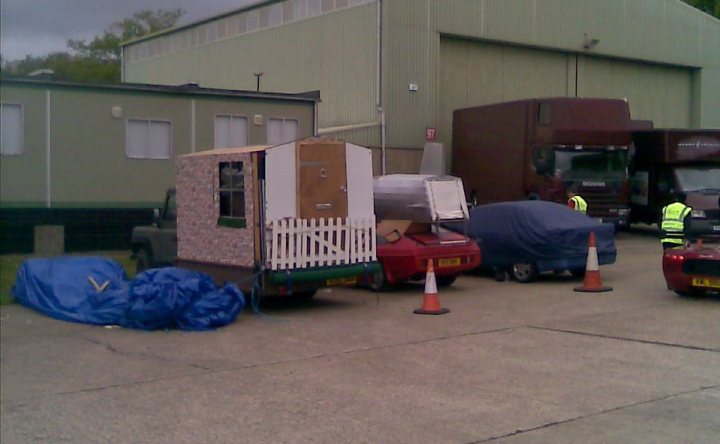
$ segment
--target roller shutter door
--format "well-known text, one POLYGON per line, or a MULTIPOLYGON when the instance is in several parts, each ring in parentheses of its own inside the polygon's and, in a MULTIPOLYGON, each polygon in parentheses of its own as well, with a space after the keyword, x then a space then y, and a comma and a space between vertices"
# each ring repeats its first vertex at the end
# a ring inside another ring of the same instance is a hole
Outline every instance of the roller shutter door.
POLYGON ((438 104, 439 138, 448 145, 451 141, 452 119, 453 110, 466 107, 537 97, 563 97, 574 92, 567 89, 575 83, 568 80, 571 73, 574 80, 574 60, 572 68, 573 72, 569 73, 569 55, 562 53, 442 37, 441 43, 439 99, 438 104))
POLYGON ((439 139, 449 145, 452 138, 452 111, 460 108, 527 98, 576 96, 584 97, 628 98, 633 118, 654 121, 656 127, 689 127, 691 121, 693 72, 690 68, 664 66, 521 47, 443 37, 441 41, 437 116, 439 139))
POLYGON ((653 121, 657 128, 665 127, 686 128, 691 126, 692 93, 692 70, 687 68, 662 66, 635 62, 580 56, 578 62, 578 97, 596 97, 627 98, 629 102, 633 118, 653 121))

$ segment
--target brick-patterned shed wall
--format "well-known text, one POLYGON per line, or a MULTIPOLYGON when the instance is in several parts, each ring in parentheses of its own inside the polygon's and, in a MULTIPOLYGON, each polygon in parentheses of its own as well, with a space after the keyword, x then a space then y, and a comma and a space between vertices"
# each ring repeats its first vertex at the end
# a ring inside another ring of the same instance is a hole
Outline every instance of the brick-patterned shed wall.
POLYGON ((254 228, 253 214, 256 196, 253 181, 251 155, 247 153, 180 157, 177 161, 178 170, 176 187, 177 193, 177 219, 178 257, 182 259, 236 266, 249 267, 254 266, 254 228), (217 225, 220 209, 218 193, 219 185, 219 166, 220 162, 243 162, 245 202, 246 228, 234 228, 217 225))

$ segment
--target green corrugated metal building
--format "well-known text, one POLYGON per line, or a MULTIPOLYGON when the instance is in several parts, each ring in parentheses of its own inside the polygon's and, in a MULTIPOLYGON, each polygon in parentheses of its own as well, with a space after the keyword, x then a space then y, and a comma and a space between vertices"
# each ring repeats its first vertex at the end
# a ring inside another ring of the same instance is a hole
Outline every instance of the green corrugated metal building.
POLYGON ((634 119, 652 120, 656 127, 720 127, 720 21, 678 0, 289 0, 262 2, 256 5, 124 44, 123 71, 124 81, 169 84, 195 82, 208 87, 256 89, 258 80, 261 90, 305 91, 319 88, 322 94, 318 121, 320 134, 333 133, 367 146, 380 147, 383 141, 381 108, 384 112, 388 171, 416 171, 427 128, 436 128, 438 140, 450 144, 453 109, 524 98, 554 96, 627 98, 634 119))
POLYGON ((94 85, 19 79, 3 79, 0 83, 0 100, 2 120, 2 141, 0 153, 0 253, 33 251, 33 228, 38 225, 58 225, 64 227, 66 250, 73 251, 92 249, 128 248, 132 226, 152 221, 152 209, 161 203, 166 189, 175 185, 175 156, 218 147, 263 144, 310 136, 315 133, 318 91, 293 94, 267 93, 201 88, 191 84, 182 86, 142 85, 94 85))

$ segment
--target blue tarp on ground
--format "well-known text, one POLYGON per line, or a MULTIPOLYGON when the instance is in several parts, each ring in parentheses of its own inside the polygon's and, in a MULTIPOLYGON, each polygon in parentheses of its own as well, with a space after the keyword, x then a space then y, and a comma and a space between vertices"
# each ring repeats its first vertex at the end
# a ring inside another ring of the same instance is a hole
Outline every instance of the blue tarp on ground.
POLYGON ((171 267, 149 270, 139 274, 133 282, 128 279, 121 265, 115 261, 100 257, 64 257, 48 259, 31 259, 24 261, 19 270, 13 292, 16 301, 56 319, 99 325, 119 325, 124 327, 150 330, 168 328, 179 328, 185 330, 207 330, 223 326, 233 322, 245 304, 244 296, 234 284, 227 284, 221 288, 216 287, 211 277, 202 273, 171 267))
POLYGON ((489 267, 496 266, 501 267, 520 262, 535 262, 540 271, 560 269, 584 269, 586 264, 589 233, 594 231, 596 238, 599 265, 614 263, 616 258, 616 249, 614 239, 614 227, 610 224, 603 224, 564 205, 544 201, 530 200, 528 201, 506 202, 483 205, 471 209, 468 227, 468 235, 480 243, 482 254, 482 266, 489 267))

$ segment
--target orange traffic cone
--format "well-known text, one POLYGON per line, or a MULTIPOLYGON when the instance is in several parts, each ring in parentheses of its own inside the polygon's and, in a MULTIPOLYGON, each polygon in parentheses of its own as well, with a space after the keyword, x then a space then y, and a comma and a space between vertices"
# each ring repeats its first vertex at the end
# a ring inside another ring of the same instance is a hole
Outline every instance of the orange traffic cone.
POLYGON ((416 314, 440 315, 449 313, 449 309, 440 307, 440 304, 435 277, 433 263, 431 259, 428 262, 425 284, 425 292, 422 307, 413 311, 416 314))
POLYGON ((586 268, 583 285, 579 287, 575 287, 573 291, 584 292, 604 292, 611 291, 612 287, 603 286, 600 276, 595 234, 594 232, 590 232, 586 268))

